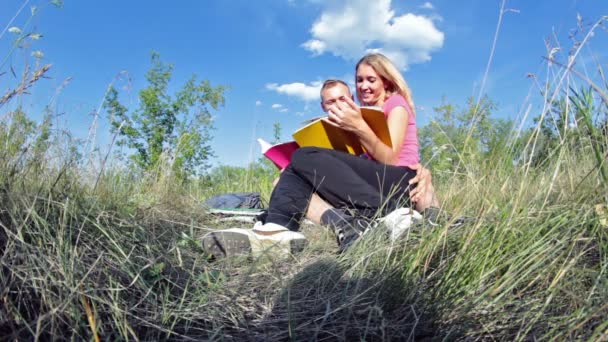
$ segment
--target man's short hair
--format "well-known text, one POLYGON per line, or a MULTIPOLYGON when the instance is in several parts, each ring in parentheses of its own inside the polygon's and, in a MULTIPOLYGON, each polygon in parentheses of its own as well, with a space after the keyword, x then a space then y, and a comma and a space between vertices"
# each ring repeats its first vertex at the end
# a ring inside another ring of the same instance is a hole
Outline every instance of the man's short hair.
POLYGON ((344 85, 349 91, 350 93, 350 89, 349 87, 344 81, 336 79, 329 79, 325 81, 324 82, 320 90, 320 95, 322 99, 322 94, 324 90, 335 86, 338 84, 344 85))

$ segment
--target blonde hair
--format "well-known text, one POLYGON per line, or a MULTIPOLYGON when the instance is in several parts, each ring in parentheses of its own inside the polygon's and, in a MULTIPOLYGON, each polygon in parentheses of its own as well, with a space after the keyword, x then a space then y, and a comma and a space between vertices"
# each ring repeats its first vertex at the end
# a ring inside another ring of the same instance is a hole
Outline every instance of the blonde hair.
POLYGON ((372 67, 374 70, 381 78, 387 88, 387 98, 395 93, 404 97, 404 98, 410 106, 415 116, 415 108, 411 91, 404 78, 392 62, 385 56, 379 53, 370 53, 361 58, 357 64, 356 63, 355 74, 360 64, 366 64, 372 67))

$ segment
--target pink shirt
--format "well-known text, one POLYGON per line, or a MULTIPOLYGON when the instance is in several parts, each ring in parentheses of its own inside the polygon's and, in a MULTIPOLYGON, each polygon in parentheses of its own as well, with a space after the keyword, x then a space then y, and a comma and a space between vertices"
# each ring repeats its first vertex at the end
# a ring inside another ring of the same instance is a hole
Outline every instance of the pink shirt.
POLYGON ((410 166, 419 163, 419 146, 417 136, 417 130, 414 113, 405 99, 400 94, 394 94, 386 100, 383 106, 383 110, 386 118, 388 119, 391 111, 396 107, 400 106, 405 108, 408 115, 408 123, 404 140, 398 156, 397 166, 410 166))

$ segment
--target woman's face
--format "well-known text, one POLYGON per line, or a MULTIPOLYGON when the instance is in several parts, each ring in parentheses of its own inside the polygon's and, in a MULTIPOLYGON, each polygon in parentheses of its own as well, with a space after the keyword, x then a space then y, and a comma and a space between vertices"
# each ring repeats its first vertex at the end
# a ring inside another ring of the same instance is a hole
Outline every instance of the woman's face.
POLYGON ((386 91, 384 83, 381 78, 370 65, 363 63, 357 68, 356 75, 356 87, 357 97, 361 105, 374 106, 380 106, 384 104, 384 100, 386 95, 386 91))

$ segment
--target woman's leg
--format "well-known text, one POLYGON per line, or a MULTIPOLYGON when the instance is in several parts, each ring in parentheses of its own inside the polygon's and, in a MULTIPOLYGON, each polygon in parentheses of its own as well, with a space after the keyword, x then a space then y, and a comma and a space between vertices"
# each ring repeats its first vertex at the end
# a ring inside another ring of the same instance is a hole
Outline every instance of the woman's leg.
POLYGON ((340 250, 344 250, 365 233, 369 227, 369 221, 358 216, 373 217, 379 213, 383 215, 401 206, 409 204, 409 180, 415 176, 415 172, 407 168, 384 165, 376 162, 336 151, 316 148, 302 148, 298 154, 293 156, 291 170, 312 184, 314 192, 310 200, 310 205, 308 211, 309 217, 317 218, 314 222, 329 226, 334 229, 340 250), (356 209, 358 215, 354 217, 340 209, 332 209, 332 207, 356 209), (311 214, 311 210, 319 211, 311 214))
POLYGON ((293 157, 290 170, 311 185, 310 191, 314 191, 331 206, 353 208, 367 216, 372 216, 381 208, 384 213, 393 210, 398 206, 409 203, 409 186, 408 181, 415 176, 414 172, 406 168, 387 165, 333 150, 309 147, 299 149, 293 157))

